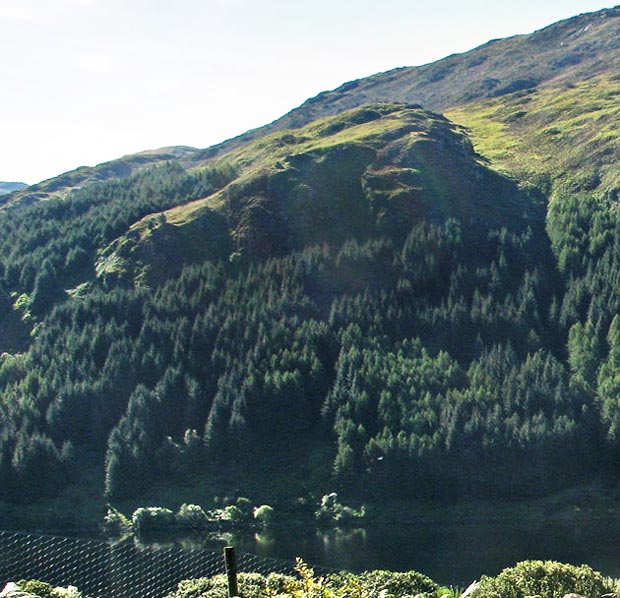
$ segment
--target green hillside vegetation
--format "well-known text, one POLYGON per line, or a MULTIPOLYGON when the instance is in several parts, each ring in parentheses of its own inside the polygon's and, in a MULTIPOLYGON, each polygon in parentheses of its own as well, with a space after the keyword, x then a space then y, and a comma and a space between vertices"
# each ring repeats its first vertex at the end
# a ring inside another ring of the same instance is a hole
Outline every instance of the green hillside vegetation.
MULTIPOLYGON (((87 495, 98 506, 173 496, 182 483, 194 503, 249 486, 253 499, 273 504, 337 492, 348 501, 532 497, 597 478, 618 482, 620 407, 617 376, 620 351, 620 217, 617 208, 617 100, 620 83, 590 56, 590 78, 579 78, 583 62, 566 62, 574 82, 556 79, 487 94, 448 111, 450 119, 408 103, 371 103, 284 131, 268 130, 232 145, 209 150, 171 149, 102 165, 79 175, 78 170, 11 197, 0 213, 0 497, 7 505, 87 495)), ((568 40, 595 43, 583 26, 598 30, 596 52, 614 52, 617 38, 609 34, 617 22, 616 9, 568 21, 533 35, 489 44, 499 65, 505 49, 533 48, 568 40)))
POLYGON ((31 331, 30 339, 7 333, 2 340, 8 350, 20 341, 25 353, 4 355, 0 375, 3 399, 2 492, 5 500, 30 500, 53 494, 80 475, 76 464, 105 464, 105 495, 110 499, 139 496, 153 484, 197 478, 217 479, 239 461, 248 472, 270 471, 277 464, 299 467, 290 484, 290 494, 300 493, 308 482, 345 488, 351 494, 378 498, 386 492, 399 497, 521 496, 548 491, 579 478, 601 457, 594 396, 575 388, 565 358, 568 329, 557 310, 564 289, 545 230, 544 209, 537 194, 527 193, 482 163, 462 130, 442 117, 403 105, 373 105, 317 122, 295 133, 270 136, 205 167, 188 171, 175 162, 136 173, 125 179, 86 187, 69 198, 14 208, 3 221, 2 268, 6 301, 31 331))
POLYGON ((171 209, 157 216, 149 215, 103 252, 98 270, 105 278, 111 269, 118 276, 121 263, 135 276, 152 285, 176 271, 184 261, 226 256, 234 252, 236 259, 276 256, 324 242, 341 244, 350 237, 361 239, 381 234, 402 240, 412 222, 423 217, 442 221, 451 216, 471 222, 486 220, 500 227, 514 216, 542 218, 541 210, 522 202, 515 185, 484 167, 473 153, 470 142, 460 129, 441 117, 417 108, 383 104, 369 106, 316 122, 294 133, 275 133, 210 163, 208 168, 235 173, 237 178, 216 193, 171 209))
POLYGON ((553 182, 554 188, 593 193, 599 197, 614 201, 618 199, 620 180, 616 166, 620 153, 620 135, 617 124, 620 113, 620 76, 602 75, 560 87, 535 89, 506 95, 499 101, 495 99, 477 102, 449 110, 447 114, 451 119, 467 127, 477 150, 492 162, 493 166, 514 176, 536 180, 545 176, 553 182))

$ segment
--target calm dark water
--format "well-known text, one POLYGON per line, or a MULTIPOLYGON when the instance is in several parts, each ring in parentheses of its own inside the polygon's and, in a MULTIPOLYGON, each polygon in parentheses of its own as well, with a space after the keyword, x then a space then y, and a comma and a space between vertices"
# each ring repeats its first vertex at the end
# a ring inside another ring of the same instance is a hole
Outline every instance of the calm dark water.
POLYGON ((367 569, 418 570, 440 583, 463 586, 485 574, 494 575, 519 561, 529 559, 547 559, 576 564, 587 564, 607 575, 620 578, 620 521, 614 522, 594 522, 573 524, 543 523, 522 525, 489 523, 474 523, 445 525, 429 524, 371 527, 364 529, 318 531, 312 528, 280 528, 271 532, 233 534, 227 538, 240 551, 281 559, 293 559, 298 555, 309 563, 329 567, 359 571, 367 569))
POLYGON ((416 570, 443 584, 463 587, 484 575, 496 575, 504 568, 526 559, 547 559, 576 564, 588 564, 605 575, 620 578, 620 521, 583 521, 570 524, 542 522, 519 525, 499 523, 425 524, 390 526, 371 526, 364 529, 334 530, 318 530, 313 525, 278 528, 260 533, 253 531, 226 533, 216 539, 210 536, 196 535, 190 537, 128 538, 122 541, 112 541, 0 531, 0 582, 23 578, 34 578, 62 585, 75 584, 91 596, 127 598, 161 598, 174 589, 179 580, 222 572, 221 547, 227 544, 235 545, 242 565, 247 553, 288 562, 278 563, 255 560, 259 571, 275 570, 267 565, 283 571, 298 555, 311 565, 355 571, 371 569, 416 570))

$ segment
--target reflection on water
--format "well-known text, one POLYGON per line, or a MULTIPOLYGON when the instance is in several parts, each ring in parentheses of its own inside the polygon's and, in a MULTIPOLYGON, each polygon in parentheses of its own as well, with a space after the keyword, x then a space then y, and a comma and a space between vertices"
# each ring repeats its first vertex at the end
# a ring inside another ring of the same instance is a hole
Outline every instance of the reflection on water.
POLYGON ((577 564, 586 563, 607 575, 620 577, 620 522, 593 522, 561 525, 542 522, 525 525, 477 523, 444 525, 430 524, 395 526, 377 526, 361 529, 316 530, 310 527, 281 528, 257 533, 236 533, 227 539, 241 551, 254 553, 266 557, 290 559, 301 556, 306 562, 327 567, 360 571, 367 569, 419 570, 442 584, 466 585, 483 574, 494 575, 504 568, 526 559, 548 559, 577 564))
POLYGON ((254 538, 256 549, 256 553, 258 554, 273 553, 277 548, 276 542, 277 542, 276 538, 271 531, 262 531, 254 534, 254 538))
POLYGON ((173 539, 163 537, 137 541, 141 547, 174 545, 189 549, 201 547, 219 549, 225 545, 235 545, 238 551, 266 557, 293 561, 297 555, 310 564, 331 568, 358 571, 370 569, 384 569, 403 571, 414 569, 423 573, 440 583, 464 586, 483 575, 494 575, 522 560, 531 559, 553 560, 576 564, 587 564, 607 575, 620 578, 620 521, 595 522, 565 524, 544 522, 517 524, 487 523, 394 525, 352 529, 317 530, 314 526, 283 526, 268 530, 225 533, 215 538, 202 535, 173 539))

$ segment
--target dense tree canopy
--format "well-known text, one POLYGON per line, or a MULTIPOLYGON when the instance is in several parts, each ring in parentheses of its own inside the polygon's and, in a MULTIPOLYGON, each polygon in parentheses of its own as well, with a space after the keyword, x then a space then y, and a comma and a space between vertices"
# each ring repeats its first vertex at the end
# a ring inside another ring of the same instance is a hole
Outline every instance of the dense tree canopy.
MULTIPOLYGON (((200 213, 211 217, 180 244, 164 211, 215 193, 236 176, 236 167, 222 165, 191 171, 172 163, 73 192, 67 199, 15 206, 0 212, 0 393, 0 500, 22 501, 48 496, 79 477, 79 466, 105 464, 105 493, 110 499, 137 496, 157 481, 173 481, 188 474, 208 477, 234 465, 260 472, 285 454, 307 464, 309 479, 322 479, 351 492, 378 497, 522 496, 549 491, 603 468, 614 470, 620 457, 618 366, 620 362, 620 222, 615 206, 586 194, 559 194, 552 199, 546 222, 536 198, 492 177, 503 210, 513 202, 526 217, 468 218, 464 207, 413 210, 400 196, 379 195, 379 167, 359 185, 336 185, 330 209, 333 218, 344 218, 353 205, 370 196, 363 217, 331 223, 318 243, 285 237, 322 226, 312 208, 313 192, 328 207, 328 178, 301 192, 299 180, 305 172, 328 177, 333 148, 294 160, 294 174, 267 174, 235 184, 219 217, 217 203, 200 213), (180 263, 168 272, 160 260, 158 276, 140 276, 141 261, 173 246, 180 263), (136 246, 160 230, 156 249, 125 250, 121 237, 136 246), (130 270, 100 270, 101 259, 133 262, 130 270), (221 251, 198 252, 196 239, 221 246, 221 251), (269 245, 258 240, 280 227, 269 245), (290 205, 286 203, 287 184, 295 184, 290 205)), ((338 160, 371 159, 376 150, 338 154, 338 160)), ((423 202, 448 198, 429 186, 423 202)), ((459 147, 458 159, 465 161, 469 150, 459 147)))

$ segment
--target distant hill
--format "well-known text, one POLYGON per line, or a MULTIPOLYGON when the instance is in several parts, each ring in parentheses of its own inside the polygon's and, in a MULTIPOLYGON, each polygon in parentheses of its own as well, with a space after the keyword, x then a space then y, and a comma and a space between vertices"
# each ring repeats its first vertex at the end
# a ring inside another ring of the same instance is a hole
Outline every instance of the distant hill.
POLYGON ((116 278, 121 263, 151 284, 178 271, 188 259, 227 258, 230 253, 237 252, 251 259, 281 256, 317 243, 342 243, 351 237, 360 238, 382 234, 399 237, 420 217, 443 221, 452 217, 490 227, 510 226, 529 218, 544 222, 543 212, 525 204, 514 183, 489 170, 474 152, 465 133, 444 118, 415 107, 391 104, 371 104, 335 116, 320 119, 292 134, 287 132, 275 133, 210 163, 210 168, 235 172, 235 179, 217 193, 170 209, 156 216, 149 215, 101 252, 98 273, 105 277, 110 269, 116 278))
POLYGON ((27 185, 23 183, 19 182, 0 182, 0 195, 7 194, 27 187, 27 185))
MULTIPOLYGON (((85 166, 41 182, 24 189, 20 187, 16 188, 20 192, 13 195, 4 202, 4 206, 19 203, 29 204, 37 201, 55 198, 63 198, 71 191, 82 187, 88 184, 123 178, 140 169, 157 165, 172 160, 180 160, 199 151, 193 148, 182 146, 150 150, 127 156, 91 167, 85 166)), ((0 199, 0 210, 4 200, 0 199)))

